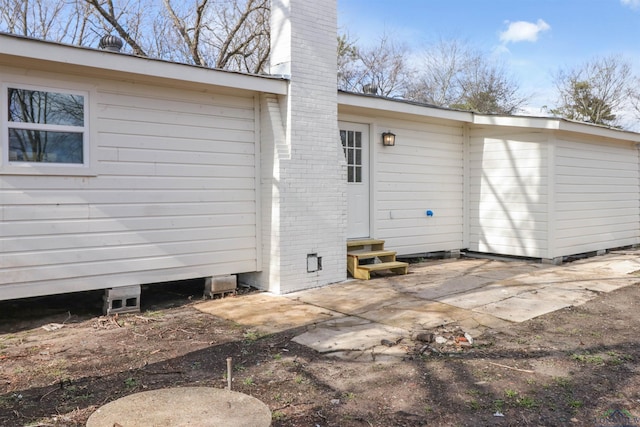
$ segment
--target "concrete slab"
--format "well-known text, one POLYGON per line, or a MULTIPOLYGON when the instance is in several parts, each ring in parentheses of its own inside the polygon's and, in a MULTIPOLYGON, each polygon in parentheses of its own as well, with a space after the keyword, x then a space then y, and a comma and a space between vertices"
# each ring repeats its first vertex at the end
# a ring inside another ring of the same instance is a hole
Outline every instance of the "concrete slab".
POLYGON ((519 296, 508 298, 497 302, 488 304, 474 308, 474 311, 492 315, 502 319, 514 322, 522 322, 571 305, 564 302, 554 301, 532 297, 531 295, 519 296))
POLYGON ((420 298, 432 300, 436 300, 442 297, 452 295, 463 293, 470 290, 482 287, 482 286, 493 282, 492 279, 470 275, 468 276, 460 276, 442 280, 439 282, 433 283, 420 283, 406 291, 420 298))
POLYGON ((583 304, 596 297, 597 297, 598 293, 587 289, 581 288, 574 289, 570 288, 549 286, 548 287, 542 288, 521 294, 519 295, 524 298, 539 299, 545 301, 553 301, 566 304, 568 306, 577 306, 583 304))
POLYGON ((498 318, 490 314, 472 311, 471 312, 471 316, 464 319, 457 320, 456 324, 473 337, 478 337, 485 333, 489 329, 497 330, 498 329, 502 330, 512 324, 512 322, 498 318))
POLYGON ((614 253, 559 266, 546 264, 488 259, 466 259, 430 260, 423 263, 410 265, 409 274, 401 276, 386 276, 367 281, 353 280, 320 288, 279 296, 262 293, 206 302, 195 306, 201 310, 268 333, 307 325, 307 330, 293 340, 325 354, 360 361, 398 360, 405 356, 405 347, 410 345, 411 332, 453 323, 477 337, 489 329, 505 329, 513 322, 521 322, 567 306, 583 304, 603 292, 608 292, 640 281, 640 251, 627 251, 619 254, 614 253), (388 347, 380 344, 383 339, 393 342, 402 337, 401 344, 388 347))
POLYGON ((86 427, 111 427, 119 425, 126 427, 188 427, 235 427, 240 425, 250 427, 267 427, 271 425, 271 413, 268 407, 256 398, 241 393, 220 389, 205 387, 185 387, 154 390, 133 394, 109 403, 101 407, 90 416, 87 422, 86 427))
POLYGON ((469 291, 436 298, 437 301, 470 310, 478 307, 509 298, 534 290, 537 286, 529 285, 513 281, 501 282, 488 285, 480 288, 476 288, 469 291))
POLYGON ((397 298, 401 297, 401 293, 382 282, 373 281, 354 281, 342 284, 336 284, 300 292, 289 294, 287 298, 295 301, 326 308, 339 313, 348 314, 355 314, 369 311, 369 310, 393 303, 397 298))
POLYGON ((195 306, 200 311, 233 321, 245 326, 250 326, 259 331, 266 333, 275 333, 302 326, 325 321, 329 319, 343 316, 343 315, 326 308, 299 302, 287 298, 266 293, 258 293, 237 297, 232 297, 206 301, 195 306))
POLYGON ((470 312, 453 306, 433 301, 428 301, 407 296, 396 299, 395 304, 389 305, 360 314, 360 317, 387 325, 410 331, 418 329, 422 329, 433 328, 442 325, 451 323, 472 316, 470 312))
POLYGON ((640 280, 628 277, 613 276, 611 272, 606 272, 585 268, 581 271, 571 270, 554 270, 532 275, 522 275, 517 277, 518 281, 537 287, 562 287, 568 289, 587 289, 599 292, 610 292, 621 287, 626 286, 640 280))
POLYGON ((345 356, 351 358, 359 358, 363 353, 382 346, 382 340, 387 340, 394 343, 402 338, 406 338, 408 334, 406 330, 351 316, 319 323, 309 328, 307 332, 293 338, 294 342, 307 346, 321 353, 331 353, 337 356, 345 356))

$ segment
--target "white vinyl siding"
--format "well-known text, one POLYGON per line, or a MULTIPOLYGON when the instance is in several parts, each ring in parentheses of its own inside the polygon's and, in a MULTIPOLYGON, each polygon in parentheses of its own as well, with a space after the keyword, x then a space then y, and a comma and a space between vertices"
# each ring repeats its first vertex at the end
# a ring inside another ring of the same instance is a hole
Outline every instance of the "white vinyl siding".
POLYGON ((418 123, 398 121, 386 121, 376 125, 378 130, 374 136, 373 143, 375 150, 374 186, 375 196, 375 237, 386 240, 385 246, 403 255, 461 249, 463 240, 463 208, 464 186, 463 135, 462 124, 418 123), (396 145, 392 147, 382 146, 381 133, 388 129, 396 134, 396 145), (427 210, 433 211, 433 216, 427 216, 427 210))
POLYGON ((639 182, 637 149, 632 145, 599 141, 587 142, 566 137, 557 140, 555 174, 556 197, 555 234, 556 256, 583 253, 597 250, 636 244, 640 233, 638 228, 639 214, 639 182))
POLYGON ((538 133, 514 132, 501 134, 497 132, 490 136, 485 136, 487 129, 472 131, 470 138, 469 239, 469 249, 474 251, 521 256, 546 258, 548 248, 548 171, 547 136, 538 133))
POLYGON ((95 147, 96 175, 91 177, 7 175, 0 176, 0 299, 239 273, 258 270, 257 240, 256 157, 256 113, 253 94, 231 95, 102 80, 96 83, 96 132, 98 141, 95 147))

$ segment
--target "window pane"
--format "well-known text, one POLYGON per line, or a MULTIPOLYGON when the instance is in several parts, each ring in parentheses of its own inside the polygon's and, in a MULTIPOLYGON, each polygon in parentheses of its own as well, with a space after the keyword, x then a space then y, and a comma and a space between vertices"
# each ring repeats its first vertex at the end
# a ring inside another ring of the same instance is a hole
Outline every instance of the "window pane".
POLYGON ((362 145, 362 141, 361 143, 362 138, 362 134, 361 132, 357 132, 355 133, 356 137, 355 144, 356 147, 361 147, 362 145))
POLYGON ((354 168, 352 167, 348 167, 348 181, 349 183, 354 182, 354 168))
POLYGON ((347 164, 349 165, 353 165, 354 163, 354 150, 352 149, 348 149, 347 164))
POLYGON ((362 169, 360 166, 356 166, 355 169, 356 174, 355 178, 355 182, 361 183, 362 181, 362 169))
POLYGON ((83 164, 83 133, 42 131, 15 129, 9 129, 9 160, 19 162, 69 163, 78 164, 83 164))
POLYGON ((359 149, 354 153, 356 154, 355 163, 357 165, 362 165, 362 151, 363 150, 359 149))
POLYGON ((352 131, 348 131, 348 147, 353 147, 354 145, 354 132, 352 131))
POLYGON ((8 88, 8 120, 12 122, 34 123, 47 124, 77 126, 84 126, 84 96, 60 93, 11 88, 8 88))

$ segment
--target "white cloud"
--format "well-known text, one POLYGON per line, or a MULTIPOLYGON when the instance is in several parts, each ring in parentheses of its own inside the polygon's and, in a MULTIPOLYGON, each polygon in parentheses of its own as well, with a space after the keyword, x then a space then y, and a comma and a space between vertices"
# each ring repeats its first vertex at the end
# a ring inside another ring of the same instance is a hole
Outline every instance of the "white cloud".
POLYGON ((629 7, 633 9, 636 9, 640 8, 640 0, 621 0, 621 3, 624 5, 629 7))
MULTIPOLYGON (((532 42, 537 41, 539 33, 550 30, 552 28, 544 20, 540 19, 535 23, 523 21, 510 22, 507 30, 500 33, 500 39, 503 43, 527 41, 532 42)), ((621 0, 624 1, 629 1, 640 2, 640 0, 621 0)))

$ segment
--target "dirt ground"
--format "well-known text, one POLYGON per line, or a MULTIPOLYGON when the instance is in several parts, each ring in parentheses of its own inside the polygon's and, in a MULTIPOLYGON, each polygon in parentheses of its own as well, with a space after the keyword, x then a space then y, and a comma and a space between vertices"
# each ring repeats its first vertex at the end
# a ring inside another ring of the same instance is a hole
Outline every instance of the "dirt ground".
MULTIPOLYGON (((399 342, 408 355, 396 363, 350 362, 317 353, 290 340, 301 330, 263 336, 245 327, 195 310, 202 294, 202 283, 197 281, 143 289, 141 313, 107 317, 101 316, 102 292, 0 302, 0 426, 83 426, 93 410, 106 403, 138 391, 180 386, 226 387, 226 358, 234 358, 233 389, 257 397, 271 408, 274 426, 568 426, 640 426, 640 288, 637 284, 603 295, 584 305, 565 309, 501 330, 491 330, 474 340, 473 345, 399 342)), ((436 336, 459 335, 455 325, 446 325, 433 331, 436 336)))

